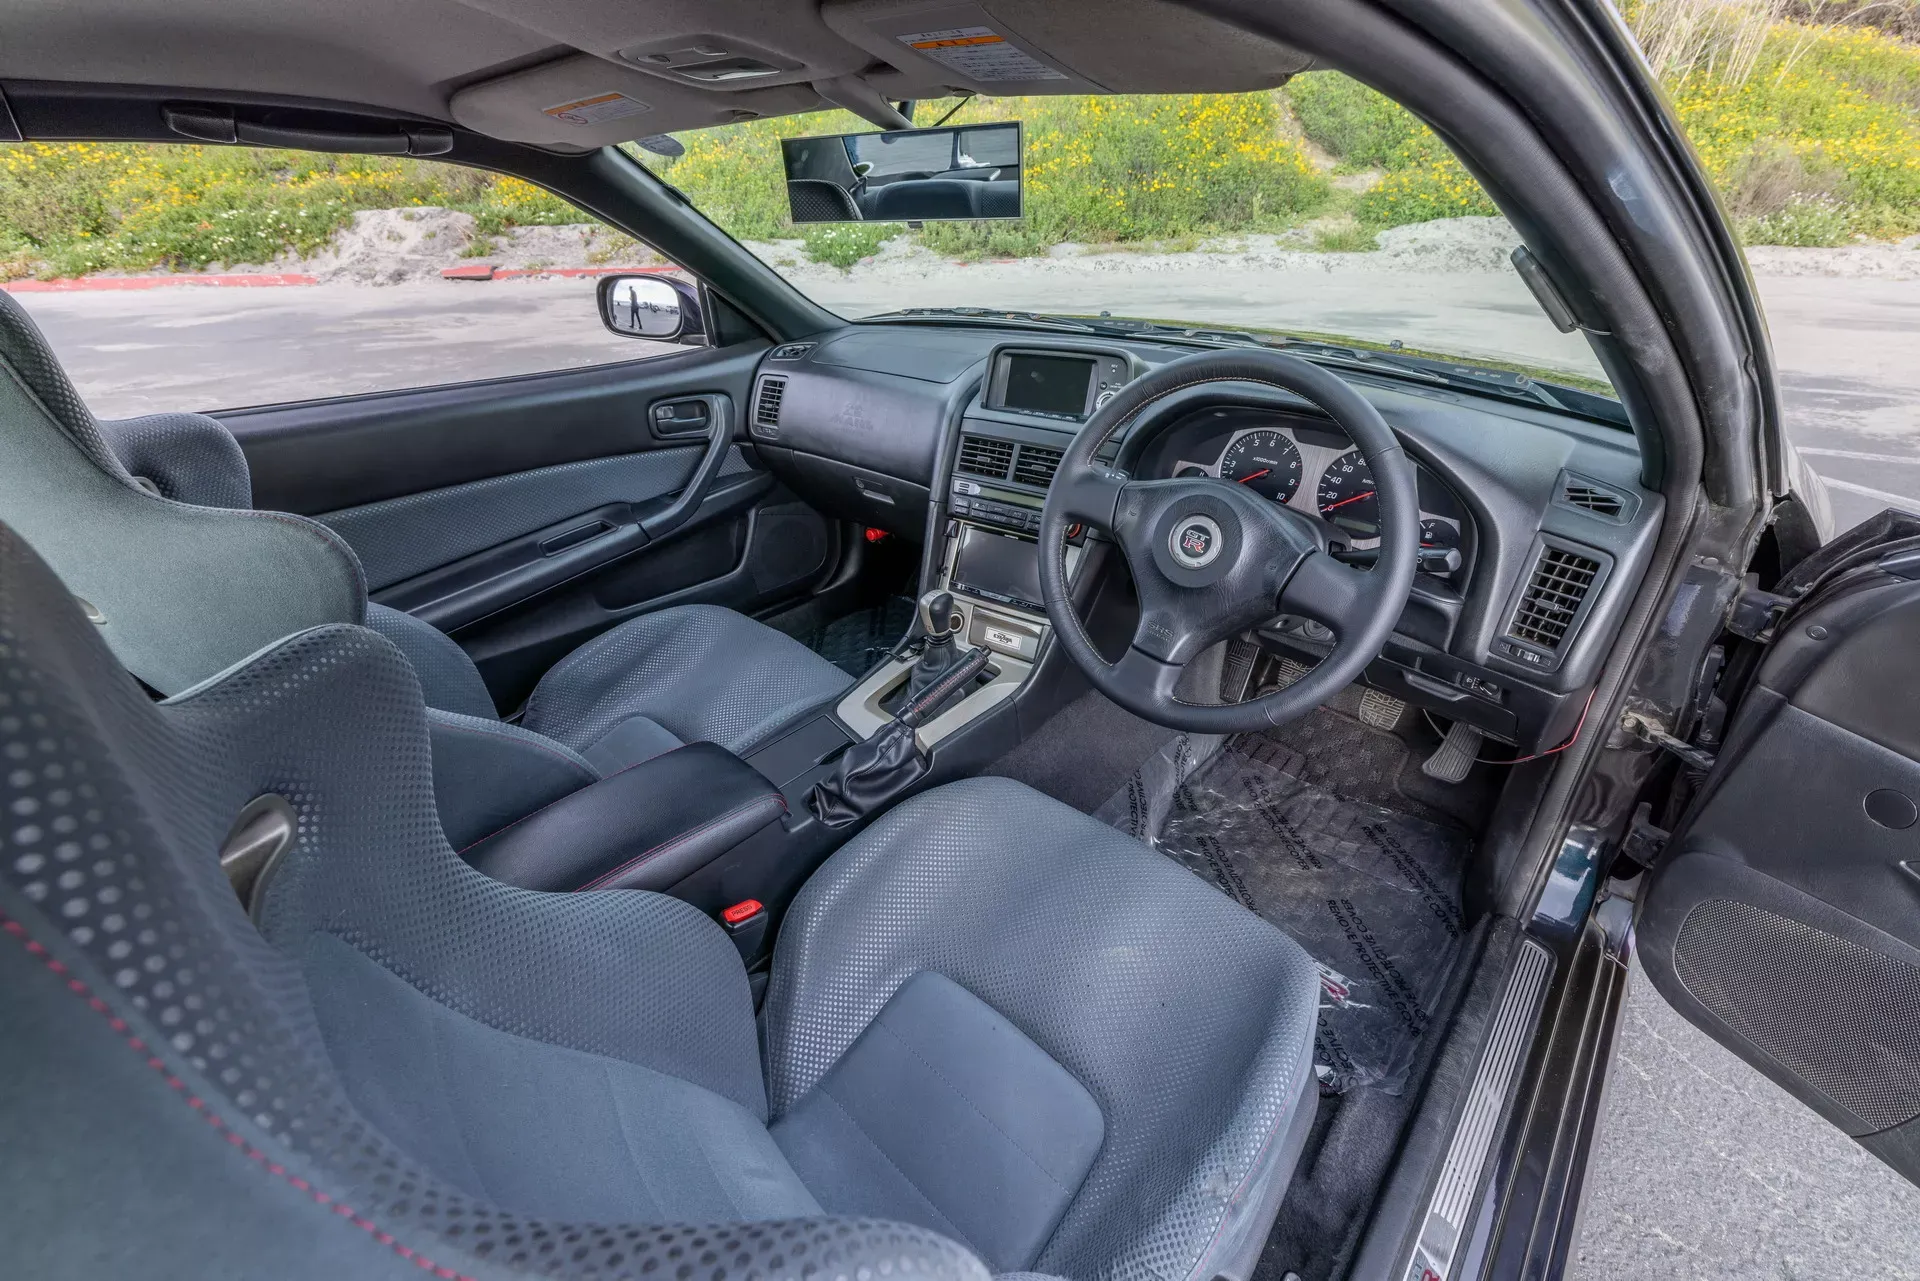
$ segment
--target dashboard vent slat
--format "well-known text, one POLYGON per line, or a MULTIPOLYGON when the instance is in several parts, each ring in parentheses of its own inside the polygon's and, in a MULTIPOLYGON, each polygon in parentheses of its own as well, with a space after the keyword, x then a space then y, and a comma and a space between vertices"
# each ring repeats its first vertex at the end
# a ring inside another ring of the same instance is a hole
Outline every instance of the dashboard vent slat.
POLYGON ((1558 546, 1544 546, 1507 632, 1511 638, 1556 653, 1571 630, 1602 567, 1599 561, 1558 546))
POLYGON ((1615 518, 1621 515, 1624 509, 1624 501, 1620 495, 1582 482, 1570 481, 1565 485, 1564 496, 1567 503, 1599 515, 1615 518))
POLYGON ((1050 485, 1064 455, 1064 450, 1045 446, 1025 444, 1020 446, 1012 477, 1016 481, 1044 489, 1050 485))
POLYGON ((963 434, 955 467, 956 471, 965 474, 1003 480, 1008 478, 1013 468, 1015 449, 1014 442, 987 437, 963 434))
POLYGON ((768 375, 761 380, 755 397, 752 423, 755 435, 771 438, 777 434, 787 378, 768 375))

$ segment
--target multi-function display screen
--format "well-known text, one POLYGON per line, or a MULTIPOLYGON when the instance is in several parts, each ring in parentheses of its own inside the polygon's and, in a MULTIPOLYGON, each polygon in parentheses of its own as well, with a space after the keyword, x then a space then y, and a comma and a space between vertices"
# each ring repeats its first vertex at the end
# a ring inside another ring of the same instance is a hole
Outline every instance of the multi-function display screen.
POLYGON ((1095 366, 1090 359, 1013 352, 1004 356, 1007 364, 1002 404, 1005 409, 1073 416, 1085 414, 1095 366))
POLYGON ((1038 546, 1032 542, 990 532, 971 525, 963 525, 951 578, 953 590, 995 601, 1038 611, 1043 609, 1038 573, 1038 546))

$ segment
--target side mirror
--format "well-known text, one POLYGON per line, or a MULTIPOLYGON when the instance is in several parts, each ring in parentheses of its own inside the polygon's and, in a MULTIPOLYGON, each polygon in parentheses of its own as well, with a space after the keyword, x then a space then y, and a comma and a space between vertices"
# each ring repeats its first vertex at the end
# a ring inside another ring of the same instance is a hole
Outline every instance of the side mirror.
POLYGON ((620 335, 663 342, 705 343, 705 323, 696 286, 664 275, 622 275, 606 276, 599 281, 598 300, 601 319, 608 329, 620 335))

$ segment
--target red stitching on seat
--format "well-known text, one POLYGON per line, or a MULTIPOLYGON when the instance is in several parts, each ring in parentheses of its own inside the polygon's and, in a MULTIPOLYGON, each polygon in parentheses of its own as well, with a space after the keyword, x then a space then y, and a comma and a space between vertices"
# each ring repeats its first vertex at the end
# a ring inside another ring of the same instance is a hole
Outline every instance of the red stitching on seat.
POLYGON ((105 1018, 109 1027, 133 1050, 143 1055, 145 1063, 216 1131, 266 1173, 306 1194, 311 1200, 370 1235, 378 1243, 444 1281, 475 1281, 465 1274, 433 1262, 430 1258, 408 1247, 364 1217, 274 1161, 233 1130, 197 1096, 188 1094, 186 1085, 146 1043, 132 1033, 126 1021, 114 1014, 108 1003, 95 994, 41 944, 33 939, 22 924, 0 913, 0 930, 20 940, 28 953, 41 960, 47 969, 64 980, 67 990, 84 999, 90 1008, 105 1018))

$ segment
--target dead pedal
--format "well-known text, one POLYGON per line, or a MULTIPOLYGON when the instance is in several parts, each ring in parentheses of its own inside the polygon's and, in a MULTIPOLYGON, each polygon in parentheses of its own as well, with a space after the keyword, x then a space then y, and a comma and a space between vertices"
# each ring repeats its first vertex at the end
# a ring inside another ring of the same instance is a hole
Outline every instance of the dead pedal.
POLYGON ((1358 707, 1358 719, 1369 726, 1386 731, 1392 731, 1397 728, 1407 708, 1405 700, 1371 688, 1363 690, 1358 707))
POLYGON ((1454 721, 1442 744, 1421 766, 1423 774, 1440 782, 1458 783, 1464 780, 1478 756, 1484 736, 1481 730, 1462 721, 1454 721))

